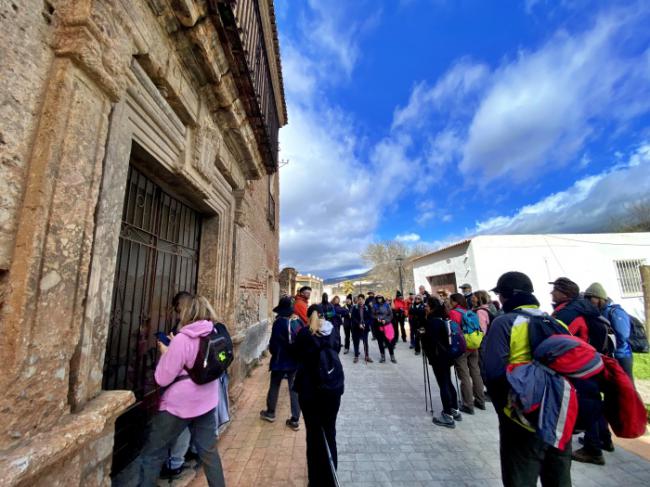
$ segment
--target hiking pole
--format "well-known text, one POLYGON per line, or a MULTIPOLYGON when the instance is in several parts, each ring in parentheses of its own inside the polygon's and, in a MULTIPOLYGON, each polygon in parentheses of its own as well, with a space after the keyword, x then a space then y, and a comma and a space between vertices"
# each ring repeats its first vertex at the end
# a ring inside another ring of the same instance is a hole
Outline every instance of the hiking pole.
POLYGON ((423 360, 425 361, 426 375, 428 388, 429 398, 429 403, 431 406, 431 410, 432 416, 434 413, 432 401, 432 397, 430 379, 430 374, 428 366, 426 363, 424 351, 422 351, 423 360))
POLYGON ((456 383, 456 389, 458 400, 459 407, 463 405, 462 397, 461 392, 459 386, 458 377, 457 373, 456 368, 453 364, 452 367, 454 368, 454 372, 456 383))
POLYGON ((335 487, 340 487, 337 475, 336 470, 329 445, 327 439, 324 429, 321 426, 321 430, 328 458, 333 483, 331 484, 335 487))
POLYGON ((423 363, 423 384, 425 400, 425 411, 427 411, 428 412, 427 393, 427 377, 426 379, 427 372, 424 354, 422 355, 423 363))

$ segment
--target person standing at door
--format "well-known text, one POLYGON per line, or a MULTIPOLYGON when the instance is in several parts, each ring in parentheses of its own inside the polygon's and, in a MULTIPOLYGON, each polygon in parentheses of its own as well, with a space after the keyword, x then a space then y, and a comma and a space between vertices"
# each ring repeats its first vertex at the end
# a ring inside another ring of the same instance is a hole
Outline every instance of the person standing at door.
POLYGON ((161 467, 168 453, 168 449, 186 427, 190 429, 193 443, 196 447, 203 466, 209 487, 224 487, 225 483, 221 461, 217 449, 217 427, 215 411, 219 401, 219 379, 200 386, 190 380, 186 369, 192 368, 198 354, 201 337, 209 335, 215 327, 216 315, 206 298, 197 296, 181 309, 178 334, 172 337, 168 347, 159 342, 160 359, 155 371, 155 379, 158 385, 166 389, 162 395, 158 413, 153 417, 148 437, 139 458, 139 470, 138 487, 151 487, 156 486, 161 467))

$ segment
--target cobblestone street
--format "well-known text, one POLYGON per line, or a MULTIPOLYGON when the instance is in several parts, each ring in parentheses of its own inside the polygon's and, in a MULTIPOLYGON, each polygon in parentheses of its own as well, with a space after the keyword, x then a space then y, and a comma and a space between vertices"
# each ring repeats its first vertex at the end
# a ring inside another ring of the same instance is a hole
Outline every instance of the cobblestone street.
MULTIPOLYGON (((346 387, 337 424, 339 455, 339 480, 343 486, 470 486, 501 485, 498 454, 497 419, 490 403, 487 411, 477 411, 474 416, 465 415, 454 431, 432 425, 430 413, 425 412, 421 356, 414 356, 406 343, 400 343, 396 353, 398 364, 352 364, 352 354, 341 355, 346 375, 346 387)), ((266 359, 245 383, 245 391, 234 420, 221 440, 219 446, 229 487, 266 485, 277 486, 306 486, 304 425, 297 434, 286 427, 283 421, 290 415, 285 381, 282 387, 275 424, 260 421, 258 414, 264 408, 268 379, 266 359)), ((650 479, 650 462, 617 446, 615 453, 606 453, 606 467, 573 463, 572 471, 574 486, 647 486, 650 479)), ((434 408, 437 414, 441 408, 434 379, 431 375, 434 408)), ((201 477, 193 482, 192 487, 206 487, 205 480, 201 477)), ((371 342, 372 356, 377 359, 376 342, 371 342)), ((636 446, 643 453, 644 445, 635 439, 636 446)), ((575 440, 573 448, 580 448, 575 440)))

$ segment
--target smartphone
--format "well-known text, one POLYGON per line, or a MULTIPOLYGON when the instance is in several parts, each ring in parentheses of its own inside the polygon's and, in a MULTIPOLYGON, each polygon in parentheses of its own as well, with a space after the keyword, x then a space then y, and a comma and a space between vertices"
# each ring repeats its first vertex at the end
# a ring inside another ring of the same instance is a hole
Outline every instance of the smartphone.
POLYGON ((169 346, 170 342, 170 340, 168 336, 163 332, 157 332, 155 335, 158 341, 159 341, 165 345, 165 346, 169 346))

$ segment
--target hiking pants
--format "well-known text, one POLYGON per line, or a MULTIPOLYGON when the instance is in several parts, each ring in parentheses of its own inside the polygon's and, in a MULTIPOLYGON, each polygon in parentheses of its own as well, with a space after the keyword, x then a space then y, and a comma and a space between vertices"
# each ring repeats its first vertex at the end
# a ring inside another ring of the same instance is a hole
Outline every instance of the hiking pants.
POLYGON ((394 354, 394 349, 393 342, 389 342, 386 338, 383 332, 377 326, 375 329, 375 336, 377 340, 378 345, 381 356, 385 356, 385 349, 388 348, 389 353, 392 357, 394 354))
POLYGON ((363 330, 357 326, 353 327, 351 331, 355 357, 359 357, 359 345, 360 341, 363 341, 364 353, 366 357, 369 355, 369 349, 368 340, 369 328, 367 324, 363 330))
POLYGON ((633 356, 629 356, 631 357, 625 357, 617 358, 617 360, 619 364, 627 374, 634 383, 633 370, 633 356))
POLYGON ((542 487, 571 487, 571 443, 569 442, 563 452, 544 443, 534 432, 530 432, 515 423, 503 414, 499 414, 500 456, 503 487, 537 487, 537 478, 540 478, 542 487))
POLYGON ((209 487, 225 487, 225 483, 221 461, 217 449, 217 429, 215 408, 202 415, 194 418, 184 419, 173 415, 165 411, 159 411, 152 419, 147 440, 139 458, 139 480, 137 484, 140 487, 156 487, 160 471, 171 447, 183 430, 189 426, 193 443, 197 450, 203 466, 209 487))
POLYGON ((395 344, 399 341, 400 332, 401 330, 401 335, 403 342, 406 342, 405 317, 404 313, 400 311, 401 312, 395 312, 393 317, 394 335, 393 344, 395 344))
POLYGON ((602 455, 602 447, 604 443, 611 443, 611 434, 603 413, 603 403, 598 382, 595 378, 581 380, 573 380, 572 383, 575 387, 578 398, 578 415, 576 427, 585 430, 584 441, 584 448, 589 454, 596 455, 602 455))
POLYGON ((452 414, 452 409, 458 409, 458 399, 457 392, 453 385, 451 375, 451 368, 448 362, 444 361, 443 363, 436 363, 432 366, 433 372, 440 390, 440 395, 444 413, 450 415, 452 414))
POLYGON ((350 349, 350 347, 351 325, 350 320, 345 320, 343 323, 344 332, 345 336, 344 347, 345 351, 350 349))
POLYGON ((470 409, 474 409, 474 400, 483 405, 485 404, 484 385, 481 376, 479 365, 479 350, 470 350, 456 359, 454 363, 460 384, 462 400, 464 405, 470 409))
POLYGON ((324 438, 326 438, 330 450, 335 470, 338 464, 336 438, 336 419, 340 405, 340 395, 324 394, 308 398, 300 395, 300 406, 302 410, 306 431, 306 450, 309 487, 334 487, 334 483, 324 438))
POLYGON ((270 383, 267 398, 267 412, 274 415, 278 399, 279 391, 281 383, 285 376, 287 377, 290 400, 291 417, 297 421, 300 417, 300 408, 298 398, 298 394, 293 390, 293 386, 296 374, 296 371, 271 371, 270 383))

